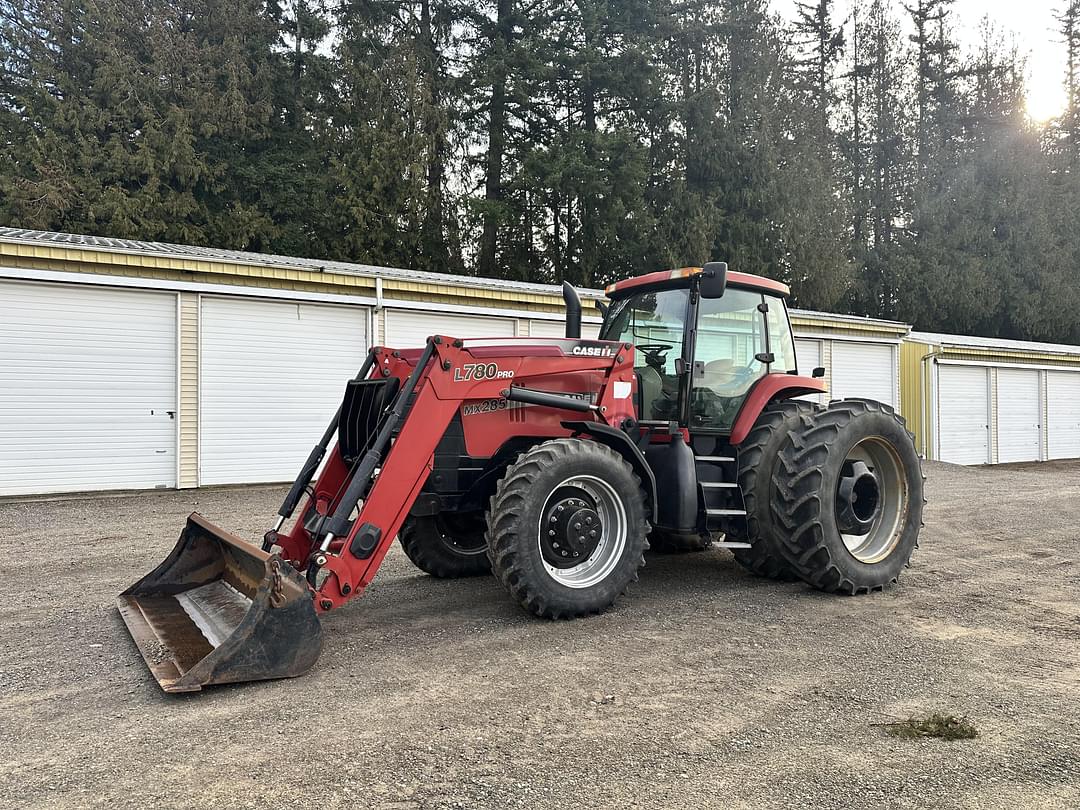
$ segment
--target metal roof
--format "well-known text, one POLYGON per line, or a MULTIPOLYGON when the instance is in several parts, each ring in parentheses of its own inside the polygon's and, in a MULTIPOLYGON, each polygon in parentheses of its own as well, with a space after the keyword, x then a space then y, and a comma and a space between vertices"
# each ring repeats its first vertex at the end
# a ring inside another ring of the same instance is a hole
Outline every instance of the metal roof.
MULTIPOLYGON (((168 259, 214 261, 229 264, 269 267, 316 272, 323 272, 472 288, 545 295, 561 298, 562 292, 559 285, 427 272, 357 263, 324 260, 197 246, 5 227, 0 227, 0 241, 31 246, 89 250, 105 253, 150 256, 168 259)), ((870 328, 891 328, 898 332, 908 332, 909 324, 865 317, 795 309, 791 309, 792 317, 846 324, 855 329, 864 326, 870 328)), ((604 291, 596 289, 578 289, 579 294, 585 299, 604 299, 604 291)))
POLYGON ((960 348, 974 348, 984 350, 1008 352, 1023 352, 1080 356, 1080 345, 1047 343, 1041 342, 924 332, 912 331, 908 336, 909 340, 935 345, 960 348))
POLYGON ((833 313, 792 308, 789 312, 790 316, 794 318, 826 319, 832 321, 841 321, 857 328, 861 325, 872 327, 890 327, 899 332, 907 333, 911 329, 910 325, 904 322, 854 315, 833 313))
MULTIPOLYGON (((464 287, 513 291, 562 297, 562 288, 558 285, 427 272, 357 263, 314 259, 178 244, 0 227, 0 241, 39 246, 84 249, 109 253, 143 255, 180 259, 200 259, 227 263, 277 267, 314 272, 326 272, 464 287)), ((579 289, 579 295, 598 300, 604 297, 603 290, 579 289)))

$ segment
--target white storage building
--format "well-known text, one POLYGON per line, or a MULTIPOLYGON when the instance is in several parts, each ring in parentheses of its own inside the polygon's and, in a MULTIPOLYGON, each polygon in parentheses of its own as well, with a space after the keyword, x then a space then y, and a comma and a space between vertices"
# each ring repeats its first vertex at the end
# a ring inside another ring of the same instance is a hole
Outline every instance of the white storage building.
POLYGON ((917 435, 918 447, 928 458, 960 464, 981 464, 1038 461, 1080 457, 1080 346, 917 332, 911 332, 903 347, 904 410, 917 435))
MULTIPOLYGON (((563 335, 563 301, 557 286, 147 242, 0 228, 0 496, 114 489, 171 488, 290 480, 337 406, 345 380, 355 373, 369 345, 415 345, 434 332, 475 336, 563 335)), ((897 322, 792 310, 800 371, 823 365, 832 397, 863 396, 900 404, 900 345, 910 328, 897 322)), ((603 293, 584 289, 584 335, 596 335, 601 318, 593 304, 603 293)), ((1072 378, 1049 378, 1047 391, 1072 384, 1072 378)))

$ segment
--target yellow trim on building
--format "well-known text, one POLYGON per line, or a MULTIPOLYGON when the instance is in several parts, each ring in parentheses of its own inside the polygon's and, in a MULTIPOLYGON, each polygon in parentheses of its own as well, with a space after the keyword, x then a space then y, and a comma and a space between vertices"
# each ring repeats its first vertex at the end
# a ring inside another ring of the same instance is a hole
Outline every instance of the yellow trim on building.
POLYGON ((800 335, 821 335, 825 336, 841 334, 855 338, 861 337, 901 339, 909 331, 906 325, 869 321, 865 322, 824 317, 810 317, 800 314, 794 315, 790 318, 793 330, 800 335))
POLYGON ((939 359, 962 360, 977 362, 1048 366, 1080 369, 1080 354, 1074 355, 1047 353, 1022 350, 1003 350, 975 347, 946 347, 937 347, 936 355, 939 359))
POLYGON ((183 292, 179 297, 179 302, 178 415, 178 444, 179 452, 178 487, 182 489, 198 487, 199 414, 199 294, 183 292))
MULTIPOLYGON (((49 245, 31 245, 0 241, 0 257, 15 258, 18 266, 25 269, 88 273, 136 278, 245 286, 317 293, 329 293, 375 297, 377 276, 257 265, 253 264, 135 254, 49 245)), ((382 277, 382 289, 384 298, 405 301, 465 306, 511 304, 516 308, 541 313, 561 313, 565 307, 560 293, 542 294, 526 290, 457 285, 382 277)), ((586 316, 598 316, 594 301, 587 299, 582 301, 586 316)))
POLYGON ((915 447, 927 457, 931 457, 931 448, 930 437, 926 431, 927 414, 926 409, 929 405, 930 373, 929 362, 923 362, 923 358, 931 352, 931 345, 913 341, 903 341, 900 347, 900 413, 906 420, 908 429, 915 435, 915 447))

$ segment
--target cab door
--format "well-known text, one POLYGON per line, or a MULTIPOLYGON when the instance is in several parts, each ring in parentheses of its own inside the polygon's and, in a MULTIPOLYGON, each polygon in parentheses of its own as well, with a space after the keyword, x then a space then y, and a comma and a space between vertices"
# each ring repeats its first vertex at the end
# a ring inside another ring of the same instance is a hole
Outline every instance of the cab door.
POLYGON ((688 427, 693 432, 730 433, 736 417, 751 389, 766 374, 778 372, 788 373, 795 370, 795 354, 785 305, 782 298, 740 288, 728 288, 721 298, 698 298, 692 369, 688 407, 688 427))

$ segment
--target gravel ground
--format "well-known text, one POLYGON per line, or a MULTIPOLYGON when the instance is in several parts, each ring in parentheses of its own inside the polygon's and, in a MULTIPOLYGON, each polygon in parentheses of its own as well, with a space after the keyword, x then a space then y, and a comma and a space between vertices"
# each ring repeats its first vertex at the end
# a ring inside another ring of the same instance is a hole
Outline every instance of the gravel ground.
POLYGON ((114 607, 114 596, 162 559, 193 508, 244 536, 259 537, 282 492, 277 487, 0 503, 0 805, 16 807, 282 807, 489 808, 638 807, 849 807, 1078 808, 1080 799, 1080 462, 977 469, 928 464, 928 508, 922 546, 899 587, 870 597, 840 598, 757 579, 739 570, 725 550, 685 556, 650 556, 639 585, 603 617, 548 623, 522 613, 491 578, 439 582, 419 574, 396 547, 367 595, 324 619, 325 649, 314 671, 301 679, 221 688, 189 696, 166 696, 150 677, 114 607), (897 740, 878 724, 936 710, 968 716, 981 735, 969 741, 897 740))

